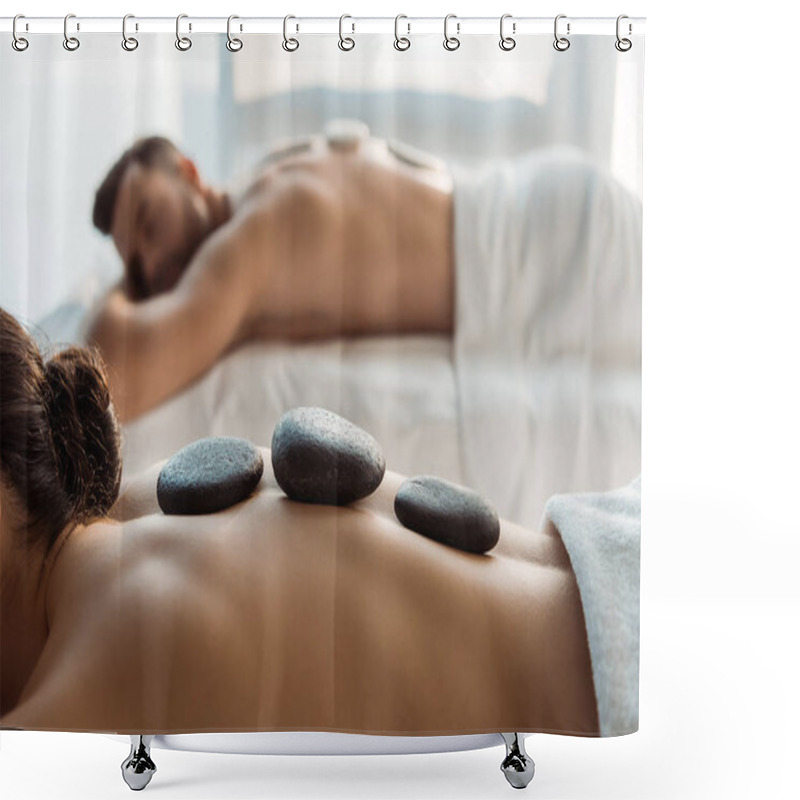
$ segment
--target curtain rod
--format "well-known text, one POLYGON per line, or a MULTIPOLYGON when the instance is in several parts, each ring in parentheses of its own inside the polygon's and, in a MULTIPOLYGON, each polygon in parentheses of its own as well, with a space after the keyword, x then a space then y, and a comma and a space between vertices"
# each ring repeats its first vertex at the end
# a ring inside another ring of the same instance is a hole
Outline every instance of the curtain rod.
MULTIPOLYGON (((572 34, 616 34, 617 17, 574 17, 559 15, 559 30, 572 34)), ((69 15, 69 33, 122 33, 123 17, 85 17, 69 15)), ((507 15, 504 25, 505 35, 553 34, 555 17, 515 17, 507 15)), ((293 15, 288 22, 290 32, 296 34, 334 34, 340 31, 340 17, 310 17, 293 15)), ((465 17, 451 16, 448 29, 451 34, 461 35, 499 33, 500 17, 465 17)), ((395 33, 395 17, 360 17, 346 15, 341 23, 344 33, 395 33)), ((284 30, 284 17, 236 17, 231 29, 237 33, 261 33, 282 34, 284 30)), ((20 16, 17 22, 17 34, 64 33, 65 17, 20 16)), ((397 23, 401 34, 443 34, 445 17, 413 17, 401 15, 397 23)), ((226 33, 228 29, 228 17, 200 17, 182 14, 180 24, 182 33, 226 33)), ((127 20, 127 31, 143 33, 176 32, 176 17, 132 17, 127 20)), ((624 36, 643 34, 646 17, 625 17, 621 22, 621 31, 624 36)), ((0 31, 11 33, 13 27, 13 17, 1 17, 0 31)))

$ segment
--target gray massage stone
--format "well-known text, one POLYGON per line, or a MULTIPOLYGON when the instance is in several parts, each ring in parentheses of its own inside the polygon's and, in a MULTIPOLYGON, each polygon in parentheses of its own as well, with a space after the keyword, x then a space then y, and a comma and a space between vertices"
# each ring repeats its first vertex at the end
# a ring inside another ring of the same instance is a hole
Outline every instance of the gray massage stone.
POLYGON ((364 430, 343 417, 325 408, 300 406, 289 410, 280 418, 273 432, 271 454, 273 470, 276 481, 289 498, 300 502, 343 505, 365 497, 375 491, 383 479, 385 471, 385 459, 378 441, 364 430))
POLYGON ((219 436, 199 439, 182 448, 165 463, 159 474, 157 484, 157 497, 159 505, 165 514, 208 514, 224 509, 237 503, 249 496, 261 479, 264 465, 261 451, 246 439, 238 437, 219 436))
POLYGON ((395 514, 403 525, 441 543, 474 553, 485 553, 497 544, 500 534, 500 525, 498 515, 490 503, 476 491, 433 475, 418 475, 405 480, 399 488, 394 501, 395 514))

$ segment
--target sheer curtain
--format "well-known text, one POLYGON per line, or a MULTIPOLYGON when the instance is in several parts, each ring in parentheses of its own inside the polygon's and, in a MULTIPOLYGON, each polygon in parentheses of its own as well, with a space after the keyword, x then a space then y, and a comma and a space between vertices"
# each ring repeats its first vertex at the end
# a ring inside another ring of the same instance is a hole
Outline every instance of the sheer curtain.
POLYGON ((59 36, 39 37, 24 54, 4 46, 0 82, 0 106, 2 235, 0 239, 1 302, 5 308, 26 321, 35 322, 66 300, 80 298, 122 271, 110 241, 93 228, 91 217, 95 190, 114 161, 137 135, 158 132, 184 143, 193 130, 204 131, 191 143, 210 180, 220 178, 216 116, 220 75, 219 59, 176 58, 166 45, 179 55, 167 37, 158 37, 164 60, 142 59, 124 51, 113 37, 98 37, 90 43, 104 60, 77 58, 63 49, 59 36))

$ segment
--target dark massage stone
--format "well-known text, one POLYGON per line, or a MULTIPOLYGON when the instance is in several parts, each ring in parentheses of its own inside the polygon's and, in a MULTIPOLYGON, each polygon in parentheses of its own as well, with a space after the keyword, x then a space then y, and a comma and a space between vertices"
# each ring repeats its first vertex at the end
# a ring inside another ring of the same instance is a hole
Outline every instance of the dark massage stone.
POLYGON ((199 439, 182 448, 165 463, 159 474, 157 484, 157 497, 159 505, 165 514, 205 514, 219 511, 237 503, 249 496, 261 479, 264 465, 261 451, 246 439, 238 437, 219 436, 199 439))
POLYGON ((385 471, 385 459, 378 441, 364 430, 341 416, 324 408, 300 406, 289 410, 280 418, 273 432, 271 458, 276 481, 289 498, 302 502, 341 505, 363 498, 375 491, 383 479, 385 471))
POLYGON ((500 534, 499 516, 489 502, 476 491, 433 475, 419 475, 405 480, 399 488, 394 501, 395 514, 403 525, 436 541, 464 550, 477 553, 485 553, 497 544, 500 534))

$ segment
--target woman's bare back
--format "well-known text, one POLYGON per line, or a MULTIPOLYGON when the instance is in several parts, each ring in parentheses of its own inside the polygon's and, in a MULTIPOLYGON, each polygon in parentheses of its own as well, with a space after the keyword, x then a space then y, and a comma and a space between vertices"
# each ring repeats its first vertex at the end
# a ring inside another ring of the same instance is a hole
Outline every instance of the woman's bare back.
POLYGON ((251 497, 219 513, 199 516, 166 516, 157 507, 155 485, 163 460, 128 481, 112 511, 113 520, 81 528, 59 554, 48 599, 51 629, 46 649, 16 708, 4 720, 4 725, 59 730, 110 730, 122 733, 245 730, 327 730, 405 735, 421 735, 534 729, 597 734, 597 715, 581 600, 566 552, 558 535, 531 531, 502 519, 499 544, 485 555, 464 552, 431 540, 400 525, 393 512, 394 497, 405 476, 388 470, 379 488, 367 498, 343 507, 292 502, 273 479, 269 448, 262 448, 265 472, 251 497))

